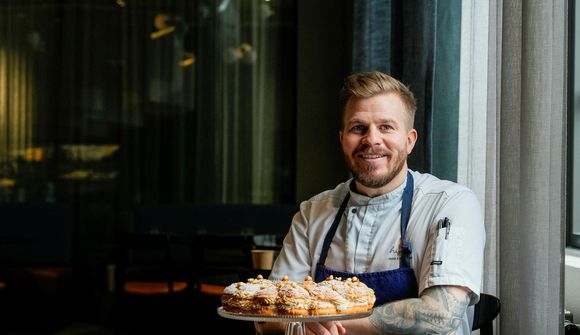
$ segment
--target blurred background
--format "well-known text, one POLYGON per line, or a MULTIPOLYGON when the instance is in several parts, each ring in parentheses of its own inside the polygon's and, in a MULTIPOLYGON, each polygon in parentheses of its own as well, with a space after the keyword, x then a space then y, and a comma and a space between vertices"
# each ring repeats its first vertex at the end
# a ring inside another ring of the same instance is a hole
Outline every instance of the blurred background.
MULTIPOLYGON (((197 333, 200 322, 216 327, 216 332, 252 333, 251 323, 221 318, 214 313, 220 298, 210 288, 269 272, 253 268, 248 257, 252 249, 277 250, 300 202, 347 179, 338 139, 341 114, 337 96, 344 77, 352 72, 375 70, 386 72, 406 83, 416 95, 418 106, 415 124, 420 136, 410 159, 410 168, 470 185, 485 205, 488 236, 485 291, 496 293, 503 284, 506 328, 523 307, 534 309, 537 304, 521 302, 531 291, 555 298, 550 306, 563 306, 563 295, 543 286, 536 267, 521 269, 505 260, 501 280, 498 247, 522 246, 542 264, 562 264, 564 245, 578 249, 580 227, 564 215, 572 200, 562 196, 562 203, 520 209, 534 223, 521 238, 510 232, 520 228, 509 212, 518 194, 536 194, 513 186, 523 176, 521 185, 537 185, 526 178, 542 173, 542 168, 526 174, 512 167, 527 166, 525 158, 538 152, 524 148, 541 128, 563 136, 558 147, 548 141, 550 157, 565 167, 549 185, 567 187, 563 175, 574 181, 572 169, 566 170, 565 151, 573 136, 565 137, 566 119, 575 113, 555 103, 566 100, 565 91, 539 92, 529 82, 562 83, 558 66, 573 68, 573 62, 549 58, 556 75, 548 76, 535 68, 549 54, 532 42, 539 40, 555 50, 566 44, 562 5, 502 6, 504 2, 329 0, 0 0, 0 334, 86 334, 197 333), (536 22, 538 17, 551 18, 554 39, 544 38, 520 22, 536 22), (127 279, 134 275, 140 283, 168 281, 159 292, 141 286, 134 290, 127 279), (530 278, 520 293, 510 289, 512 275, 530 278), (559 229, 550 230, 540 214, 559 207, 563 210, 550 217, 559 229), (500 132, 515 147, 512 151, 499 147, 500 132), (533 114, 537 105, 557 112, 533 114), (549 233, 551 245, 535 249, 549 233), (503 218, 503 241, 495 218, 503 218), (215 247, 233 246, 233 250, 207 251, 215 247), (543 259, 548 246, 556 258, 543 259), (515 124, 526 130, 516 139, 515 124), (529 41, 518 44, 521 30, 529 41), (528 111, 535 122, 525 122, 528 111)), ((566 280, 572 282, 580 266, 566 267, 566 280)), ((573 55, 574 20, 570 20, 570 51, 573 55)), ((579 315, 577 297, 566 302, 579 315)))

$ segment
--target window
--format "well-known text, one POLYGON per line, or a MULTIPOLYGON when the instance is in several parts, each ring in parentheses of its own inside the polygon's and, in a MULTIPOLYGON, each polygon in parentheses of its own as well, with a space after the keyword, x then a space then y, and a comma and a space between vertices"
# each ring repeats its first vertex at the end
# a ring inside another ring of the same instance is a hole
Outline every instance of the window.
POLYGON ((569 45, 569 97, 568 101, 569 115, 569 119, 568 123, 569 127, 569 146, 568 199, 568 214, 567 245, 580 248, 580 99, 580 59, 580 22, 574 18, 580 17, 580 6, 576 6, 574 1, 569 1, 570 24, 569 31, 570 44, 569 45))
POLYGON ((0 202, 42 201, 82 201, 90 206, 100 204, 122 212, 141 202, 281 203, 294 201, 294 188, 295 40, 295 3, 287 0, 158 1, 154 0, 80 1, 52 0, 39 5, 37 1, 11 1, 0 4, 0 178, 0 202))

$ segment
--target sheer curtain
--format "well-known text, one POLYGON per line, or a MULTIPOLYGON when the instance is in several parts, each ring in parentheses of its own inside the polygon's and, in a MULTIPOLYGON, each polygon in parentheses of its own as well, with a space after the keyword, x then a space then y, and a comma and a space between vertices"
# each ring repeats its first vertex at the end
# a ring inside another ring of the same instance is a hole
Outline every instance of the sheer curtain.
POLYGON ((209 1, 115 1, 75 2, 56 0, 42 2, 24 0, 3 2, 0 6, 0 195, 4 201, 26 201, 117 200, 121 208, 129 208, 136 202, 182 202, 249 203, 294 202, 293 165, 295 89, 295 8, 291 1, 233 0, 209 1))
POLYGON ((126 11, 123 23, 126 39, 125 56, 129 62, 142 47, 131 43, 141 40, 148 21, 140 22, 143 18, 156 16, 162 23, 158 30, 163 32, 164 26, 175 27, 173 32, 152 40, 144 41, 145 53, 137 55, 143 59, 125 70, 124 79, 139 98, 146 114, 134 115, 136 108, 126 99, 124 115, 141 118, 141 133, 131 134, 125 139, 129 145, 143 137, 148 149, 137 151, 139 167, 131 160, 127 162, 128 172, 142 175, 135 183, 141 184, 140 196, 146 201, 157 201, 235 203, 264 203, 289 201, 288 194, 278 194, 278 185, 290 182, 292 157, 283 155, 276 149, 289 147, 293 122, 293 75, 288 57, 280 58, 292 49, 292 42, 282 38, 291 36, 293 8, 284 2, 275 4, 262 1, 221 0, 213 1, 184 2, 174 8, 169 1, 155 11, 149 6, 145 12, 138 9, 126 11), (144 160, 159 162, 160 166, 141 164, 144 160), (145 24, 141 28, 135 24, 145 24))
POLYGON ((296 9, 293 1, 233 0, 120 0, 116 1, 10 0, 0 2, 0 202, 73 202, 75 209, 75 254, 83 266, 97 261, 115 231, 132 230, 135 206, 150 203, 294 203, 295 123, 296 9))
MULTIPOLYGON (((30 42, 34 41, 35 35, 31 33, 23 39, 12 39, 8 37, 10 30, 0 30, 0 201, 5 201, 11 199, 22 199, 25 195, 24 189, 15 184, 20 170, 19 161, 35 161, 39 159, 34 153, 32 129, 37 121, 35 114, 38 102, 33 98, 37 90, 34 84, 33 69, 34 51, 30 51, 30 42)), ((5 25, 16 31, 23 28, 24 23, 13 16, 8 15, 9 9, 1 7, 0 14, 5 25)))

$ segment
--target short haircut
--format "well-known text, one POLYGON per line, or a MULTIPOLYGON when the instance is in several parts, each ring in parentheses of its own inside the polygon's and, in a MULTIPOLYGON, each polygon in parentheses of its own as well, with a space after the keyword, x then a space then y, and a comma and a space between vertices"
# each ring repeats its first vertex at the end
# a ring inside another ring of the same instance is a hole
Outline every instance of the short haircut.
POLYGON ((414 95, 407 86, 398 80, 388 75, 378 71, 372 71, 370 72, 363 72, 350 75, 345 79, 339 94, 339 100, 343 113, 347 102, 351 97, 364 98, 372 97, 376 95, 388 93, 395 93, 401 98, 406 108, 408 125, 411 129, 413 125, 416 109, 416 101, 414 95))

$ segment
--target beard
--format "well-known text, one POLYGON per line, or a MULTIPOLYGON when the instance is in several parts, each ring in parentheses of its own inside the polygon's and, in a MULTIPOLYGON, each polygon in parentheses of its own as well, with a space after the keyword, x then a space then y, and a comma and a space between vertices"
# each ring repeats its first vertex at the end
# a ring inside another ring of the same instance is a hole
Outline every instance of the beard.
POLYGON ((392 164, 393 168, 387 171, 387 173, 382 175, 373 175, 376 169, 376 167, 372 165, 358 165, 347 157, 345 154, 345 159, 347 166, 355 181, 368 188, 380 188, 390 183, 402 170, 405 165, 407 154, 403 151, 399 151, 397 156, 398 158, 392 164))

